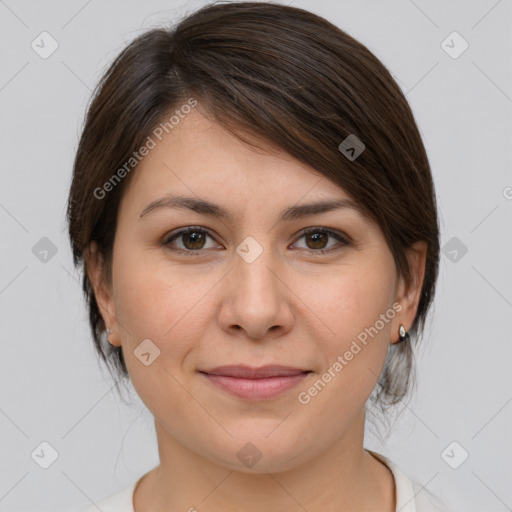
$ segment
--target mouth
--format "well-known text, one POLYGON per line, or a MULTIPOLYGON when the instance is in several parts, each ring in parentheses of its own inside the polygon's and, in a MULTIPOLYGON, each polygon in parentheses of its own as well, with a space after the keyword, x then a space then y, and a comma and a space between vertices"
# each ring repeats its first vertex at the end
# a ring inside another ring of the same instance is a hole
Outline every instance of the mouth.
POLYGON ((275 365, 270 365, 259 367, 252 367, 244 365, 230 365, 226 366, 220 366, 212 369, 200 371, 204 373, 211 375, 252 379, 258 379, 274 377, 286 377, 300 374, 306 372, 310 372, 310 370, 303 369, 295 367, 275 365))
POLYGON ((256 368, 240 365, 238 366, 225 366, 199 372, 212 384, 223 391, 241 398, 249 400, 262 400, 274 398, 291 389, 300 383, 308 375, 313 372, 310 370, 305 370, 298 368, 279 366, 268 366, 256 368))

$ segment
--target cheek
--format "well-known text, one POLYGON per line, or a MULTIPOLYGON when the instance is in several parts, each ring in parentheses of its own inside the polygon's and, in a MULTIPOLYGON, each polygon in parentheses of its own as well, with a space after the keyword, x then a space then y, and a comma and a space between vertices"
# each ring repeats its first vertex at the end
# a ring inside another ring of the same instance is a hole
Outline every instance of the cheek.
MULTIPOLYGON (((116 311, 122 330, 123 351, 128 369, 135 386, 140 380, 140 386, 149 385, 148 373, 138 356, 143 347, 142 342, 148 339, 158 348, 153 348, 152 343, 144 342, 159 355, 151 365, 158 373, 164 371, 162 367, 172 373, 178 372, 202 336, 203 326, 208 317, 205 307, 209 302, 205 299, 219 277, 211 273, 199 272, 193 268, 187 269, 170 264, 156 253, 154 257, 142 262, 141 258, 120 258, 115 277, 117 284, 116 311)), ((157 378, 164 380, 170 376, 164 373, 157 378)), ((149 377, 155 385, 156 374, 149 377)))
POLYGON ((392 294, 394 273, 390 269, 376 263, 371 265, 355 265, 341 268, 330 274, 329 278, 322 279, 312 297, 311 307, 318 315, 319 331, 326 333, 320 338, 316 338, 324 355, 325 372, 321 376, 322 383, 317 384, 320 390, 325 382, 325 387, 329 389, 317 402, 318 406, 323 403, 326 408, 331 400, 335 400, 339 408, 333 413, 339 421, 338 415, 349 415, 362 406, 374 388, 381 372, 389 346, 392 315, 392 294), (385 315, 385 321, 381 320, 381 315, 385 315))
POLYGON ((130 328, 129 337, 146 337, 161 341, 175 330, 202 296, 207 292, 209 279, 205 279, 190 271, 184 271, 182 267, 175 266, 166 261, 158 251, 152 254, 143 254, 139 257, 134 256, 120 257, 115 278, 118 284, 116 301, 118 318, 130 328))
POLYGON ((180 367, 193 347, 191 340, 198 339, 193 330, 197 327, 192 323, 194 306, 197 302, 196 294, 205 286, 197 283, 184 286, 184 278, 180 273, 168 266, 138 262, 125 257, 117 268, 117 282, 116 313, 121 326, 123 353, 130 379, 138 395, 152 413, 158 416, 163 404, 162 397, 162 389, 173 399, 165 402, 167 408, 173 411, 185 410, 187 404, 183 401, 186 396, 180 385, 180 367))
MULTIPOLYGON (((393 281, 392 273, 370 271, 366 268, 353 267, 349 270, 345 269, 339 272, 331 273, 316 289, 315 294, 311 296, 311 302, 321 318, 340 341, 356 338, 359 333, 372 326, 391 306, 393 281)), ((383 331, 389 330, 389 323, 386 323, 383 331)))

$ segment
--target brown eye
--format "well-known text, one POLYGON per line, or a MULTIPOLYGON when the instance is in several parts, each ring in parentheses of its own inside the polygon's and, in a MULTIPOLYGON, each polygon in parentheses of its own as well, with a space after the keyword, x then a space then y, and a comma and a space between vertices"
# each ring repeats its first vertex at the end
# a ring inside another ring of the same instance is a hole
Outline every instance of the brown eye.
MULTIPOLYGON (((193 255, 201 253, 205 249, 209 249, 219 247, 214 244, 208 247, 206 244, 208 238, 213 239, 211 235, 204 229, 197 227, 188 227, 172 234, 162 244, 174 252, 193 255)), ((333 231, 321 228, 311 228, 304 231, 299 239, 306 239, 306 247, 303 248, 313 254, 322 254, 341 249, 343 247, 350 244, 347 238, 333 231), (339 242, 328 246, 329 239, 337 240, 339 242)))
POLYGON ((185 246, 187 249, 196 250, 201 249, 205 242, 205 237, 204 233, 201 233, 197 231, 192 231, 181 235, 185 246))
POLYGON ((326 233, 322 232, 314 232, 312 233, 308 233, 305 235, 306 239, 312 242, 307 244, 309 248, 316 249, 324 249, 328 241, 329 237, 326 233))
POLYGON ((306 249, 313 253, 319 253, 321 254, 333 251, 341 248, 349 244, 348 240, 341 235, 333 231, 320 228, 310 228, 302 233, 300 238, 304 238, 306 241, 306 249), (331 237, 339 242, 338 243, 327 247, 328 242, 331 237))
POLYGON ((195 251, 200 251, 204 249, 213 248, 211 247, 206 247, 207 238, 211 238, 208 232, 200 228, 191 227, 183 230, 180 230, 163 242, 163 245, 167 246, 173 251, 185 253, 187 252, 192 253, 195 251), (177 242, 181 242, 181 247, 176 245, 175 241, 177 242))

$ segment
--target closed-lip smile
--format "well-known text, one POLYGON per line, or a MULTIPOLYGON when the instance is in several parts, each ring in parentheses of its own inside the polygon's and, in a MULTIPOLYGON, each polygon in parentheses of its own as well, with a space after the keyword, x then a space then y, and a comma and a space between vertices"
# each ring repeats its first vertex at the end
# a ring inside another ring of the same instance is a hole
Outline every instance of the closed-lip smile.
POLYGON ((279 395, 295 386, 307 376, 311 371, 295 367, 275 365, 268 365, 260 367, 252 367, 245 365, 228 365, 200 371, 212 384, 231 394, 245 399, 256 400, 261 400, 273 398, 279 395))

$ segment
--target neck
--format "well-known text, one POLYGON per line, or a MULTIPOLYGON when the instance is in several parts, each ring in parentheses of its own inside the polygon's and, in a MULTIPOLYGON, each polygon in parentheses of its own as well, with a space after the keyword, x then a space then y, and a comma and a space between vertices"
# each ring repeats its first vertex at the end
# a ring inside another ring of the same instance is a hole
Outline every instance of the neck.
POLYGON ((288 469, 273 472, 271 467, 257 473, 258 463, 248 472, 233 469, 212 459, 205 454, 198 454, 173 438, 159 422, 155 421, 160 458, 160 464, 140 480, 134 495, 134 512, 139 512, 150 509, 156 512, 167 512, 171 510, 184 510, 192 512, 199 510, 234 512, 242 509, 246 512, 277 512, 294 509, 312 512, 363 512, 375 510, 382 512, 395 512, 396 503, 394 479, 390 471, 385 465, 363 449, 364 411, 355 425, 321 453, 312 458, 306 453, 299 453, 293 460, 305 459, 303 463, 291 463, 288 469))

